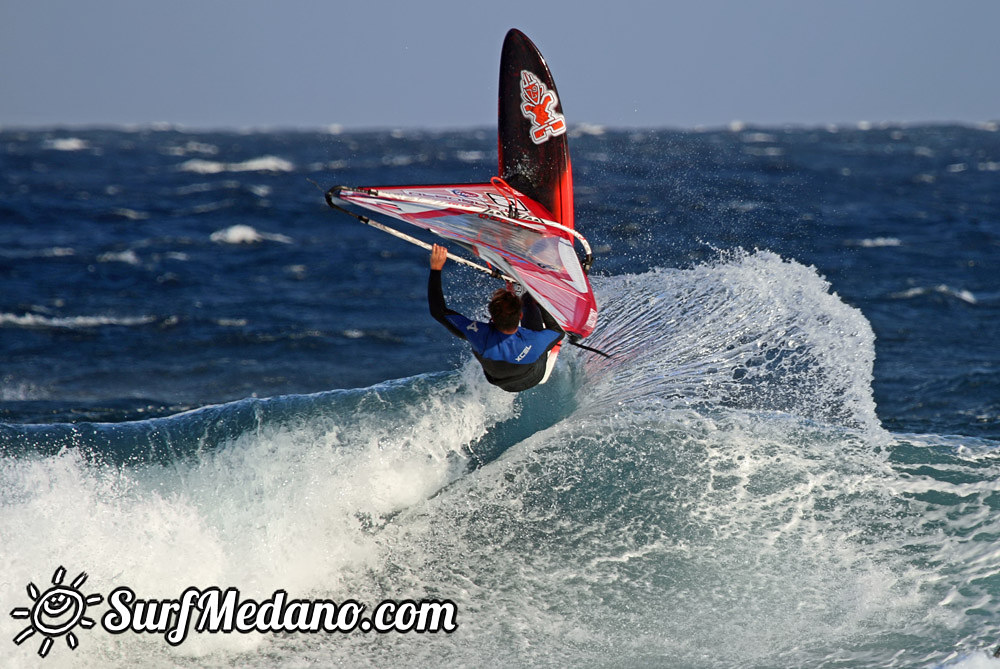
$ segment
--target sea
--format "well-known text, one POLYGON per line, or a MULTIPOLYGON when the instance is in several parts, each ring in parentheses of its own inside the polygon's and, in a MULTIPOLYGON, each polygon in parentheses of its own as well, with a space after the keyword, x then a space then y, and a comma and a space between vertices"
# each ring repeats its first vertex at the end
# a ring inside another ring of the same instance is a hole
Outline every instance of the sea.
MULTIPOLYGON (((597 330, 584 341, 610 358, 566 345, 549 383, 514 395, 488 385, 466 347, 430 317, 426 300, 428 253, 327 208, 322 193, 331 186, 485 182, 496 173, 496 130, 195 130, 172 126, 0 128, 0 663, 5 667, 1000 667, 1000 435, 1000 131, 996 122, 664 129, 570 128, 577 226, 595 249, 591 280, 600 309, 597 330), (436 602, 454 611, 450 629, 306 629, 308 603, 357 604, 365 616, 436 602), (207 623, 176 642, 183 594, 238 591, 246 626, 207 623)), ((494 280, 450 263, 444 277, 449 307, 478 318, 494 280)))

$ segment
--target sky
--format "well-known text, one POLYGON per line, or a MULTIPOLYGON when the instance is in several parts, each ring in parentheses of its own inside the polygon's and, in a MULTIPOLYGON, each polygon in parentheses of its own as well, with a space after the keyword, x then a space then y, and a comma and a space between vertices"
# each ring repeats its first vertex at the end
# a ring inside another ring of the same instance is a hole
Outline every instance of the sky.
POLYGON ((618 127, 686 128, 722 126, 735 121, 764 126, 848 124, 862 122, 979 122, 1000 120, 999 0, 425 0, 166 0, 0 0, 0 127, 172 124, 194 129, 291 128, 466 128, 495 126, 500 47, 507 29, 517 26, 537 44, 551 68, 568 122, 618 127))

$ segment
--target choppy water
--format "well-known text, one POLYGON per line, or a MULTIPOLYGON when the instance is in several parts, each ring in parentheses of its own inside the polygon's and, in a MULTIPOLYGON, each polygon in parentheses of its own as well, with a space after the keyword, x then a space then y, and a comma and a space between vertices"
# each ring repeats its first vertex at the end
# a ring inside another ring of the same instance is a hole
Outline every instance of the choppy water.
MULTIPOLYGON (((701 132, 577 130, 572 140, 579 224, 597 250, 594 277, 602 321, 588 343, 615 354, 610 360, 567 349, 551 383, 514 397, 485 384, 467 354, 425 311, 426 256, 328 211, 314 185, 477 181, 490 177, 496 157, 492 133, 186 133, 171 129, 0 131, 0 244, 2 387, 0 438, 0 609, 30 606, 27 582, 46 590, 57 567, 90 574, 82 591, 105 594, 124 584, 146 598, 177 598, 186 587, 235 587, 262 600, 280 587, 296 597, 362 601, 444 598, 457 604, 459 629, 451 634, 195 634, 175 648, 159 636, 77 629, 76 651, 58 637, 46 659, 37 658, 39 635, 15 646, 24 620, 0 618, 0 641, 14 666, 300 666, 308 664, 359 666, 987 666, 1000 637, 1000 555, 997 352, 1000 139, 995 126, 731 129, 701 132)), ((474 313, 489 283, 452 267, 445 286, 455 307, 474 313)))

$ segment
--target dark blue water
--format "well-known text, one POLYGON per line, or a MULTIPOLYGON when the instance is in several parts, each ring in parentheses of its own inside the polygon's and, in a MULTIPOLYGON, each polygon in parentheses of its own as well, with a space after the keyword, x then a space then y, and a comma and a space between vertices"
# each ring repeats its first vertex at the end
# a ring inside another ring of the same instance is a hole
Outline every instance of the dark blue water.
MULTIPOLYGON (((327 210, 311 179, 322 185, 486 180, 494 171, 494 137, 488 132, 357 134, 57 131, 3 132, 0 267, 5 288, 0 307, 0 354, 4 363, 1 414, 8 422, 116 421, 241 398, 357 387, 454 366, 458 352, 425 315, 423 252, 366 230, 327 210), (233 226, 250 226, 246 239, 233 226)), ((717 256, 721 248, 767 249, 818 269, 844 301, 861 309, 877 334, 874 390, 881 421, 892 429, 997 437, 1000 408, 996 347, 1000 334, 998 195, 1000 134, 979 128, 943 126, 700 132, 642 131, 582 135, 573 141, 579 225, 599 248, 595 276, 642 272, 657 267, 684 267, 717 256)))
MULTIPOLYGON (((316 186, 486 181, 496 170, 492 130, 443 132, 187 132, 174 129, 0 130, 0 424, 2 605, 19 606, 26 580, 47 581, 58 561, 89 573, 96 590, 117 582, 178 594, 191 582, 374 600, 438 593, 466 609, 462 631, 446 637, 352 637, 347 640, 203 637, 176 649, 155 638, 82 631, 79 650, 55 649, 82 662, 131 664, 152 651, 167 663, 271 664, 342 661, 350 665, 406 664, 601 664, 612 656, 631 666, 930 666, 981 655, 1000 633, 996 501, 1000 496, 1000 354, 1000 133, 995 125, 780 128, 739 127, 706 131, 576 129, 571 140, 578 226, 597 251, 592 278, 602 312, 592 343, 617 354, 610 362, 569 351, 551 383, 514 398, 484 385, 467 352, 426 313, 427 254, 330 211, 316 186), (156 566, 169 553, 183 565, 168 575, 156 566)), ((491 283, 453 266, 445 276, 450 305, 474 315, 491 283)), ((21 628, 9 618, 0 627, 0 644, 21 628)))

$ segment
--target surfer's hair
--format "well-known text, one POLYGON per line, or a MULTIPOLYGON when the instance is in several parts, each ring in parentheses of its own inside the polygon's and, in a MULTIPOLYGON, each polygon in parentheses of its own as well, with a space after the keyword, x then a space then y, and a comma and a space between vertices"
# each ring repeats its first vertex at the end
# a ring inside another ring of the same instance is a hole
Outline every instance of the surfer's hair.
POLYGON ((503 287, 494 292, 489 302, 488 309, 494 325, 501 330, 509 330, 516 329, 520 324, 522 307, 521 298, 503 287))

